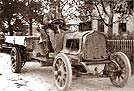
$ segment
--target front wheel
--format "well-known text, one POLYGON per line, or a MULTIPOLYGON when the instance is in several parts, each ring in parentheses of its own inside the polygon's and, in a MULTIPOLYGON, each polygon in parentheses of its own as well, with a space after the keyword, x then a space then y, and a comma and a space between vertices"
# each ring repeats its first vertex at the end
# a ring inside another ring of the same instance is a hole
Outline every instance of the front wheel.
POLYGON ((109 65, 110 69, 111 67, 110 73, 111 71, 110 79, 112 84, 117 87, 124 87, 127 82, 129 79, 131 75, 131 67, 130 62, 128 58, 124 53, 120 52, 118 52, 114 53, 111 57, 111 61, 112 61, 109 65))
POLYGON ((59 53, 55 58, 53 65, 54 73, 54 77, 55 83, 58 89, 61 90, 67 90, 65 89, 69 88, 70 84, 71 86, 72 78, 72 70, 70 61, 68 57, 63 53, 59 53))
POLYGON ((13 47, 11 51, 11 69, 13 73, 19 73, 21 70, 21 56, 20 52, 17 47, 13 47))

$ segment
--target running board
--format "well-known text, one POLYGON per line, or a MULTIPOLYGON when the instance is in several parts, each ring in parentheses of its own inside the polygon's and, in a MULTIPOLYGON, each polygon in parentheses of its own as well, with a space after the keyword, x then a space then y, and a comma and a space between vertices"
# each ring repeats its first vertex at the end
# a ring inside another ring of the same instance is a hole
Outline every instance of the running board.
POLYGON ((46 62, 50 61, 54 61, 53 60, 52 58, 47 59, 46 57, 40 57, 32 56, 32 59, 42 61, 46 62))
POLYGON ((102 61, 94 61, 86 62, 82 62, 85 63, 87 65, 92 65, 103 64, 107 64, 111 62, 112 61, 106 60, 102 61))

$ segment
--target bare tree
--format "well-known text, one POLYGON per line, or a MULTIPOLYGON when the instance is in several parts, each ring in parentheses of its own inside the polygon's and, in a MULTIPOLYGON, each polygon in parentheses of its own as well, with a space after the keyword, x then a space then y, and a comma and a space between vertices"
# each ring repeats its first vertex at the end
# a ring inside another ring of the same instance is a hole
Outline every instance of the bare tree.
POLYGON ((113 26, 113 23, 121 21, 122 19, 126 19, 130 14, 130 12, 128 0, 94 0, 94 4, 98 12, 101 19, 108 28, 108 34, 109 36, 112 35, 112 31, 113 29, 112 30, 113 26), (120 20, 114 22, 113 19, 114 19, 114 15, 117 13, 119 13, 121 17, 120 16, 120 20), (103 16, 104 14, 107 18, 108 16, 108 23, 106 20, 103 16))

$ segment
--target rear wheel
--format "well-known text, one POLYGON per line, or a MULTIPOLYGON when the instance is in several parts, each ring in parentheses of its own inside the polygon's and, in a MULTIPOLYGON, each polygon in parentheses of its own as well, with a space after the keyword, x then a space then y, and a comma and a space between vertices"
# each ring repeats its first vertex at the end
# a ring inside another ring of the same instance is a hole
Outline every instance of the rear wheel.
POLYGON ((19 73, 21 70, 21 55, 18 49, 16 48, 18 47, 13 47, 11 51, 11 69, 13 73, 19 73))
POLYGON ((72 71, 71 64, 68 57, 64 54, 63 53, 59 53, 55 58, 53 65, 54 73, 54 77, 55 83, 58 89, 61 90, 67 90, 65 89, 69 88, 70 84, 71 86, 72 78, 72 71))
POLYGON ((120 52, 116 52, 113 56, 112 54, 112 60, 111 58, 112 61, 109 65, 111 74, 110 77, 111 83, 115 86, 120 87, 124 87, 131 75, 131 67, 130 62, 128 58, 124 53, 120 52))

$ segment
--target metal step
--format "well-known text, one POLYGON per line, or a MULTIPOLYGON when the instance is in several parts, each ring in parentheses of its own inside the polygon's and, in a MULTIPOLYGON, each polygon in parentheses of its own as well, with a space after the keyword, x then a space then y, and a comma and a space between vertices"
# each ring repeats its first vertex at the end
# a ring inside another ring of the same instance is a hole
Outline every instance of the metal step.
POLYGON ((47 59, 46 57, 31 57, 35 60, 38 60, 41 65, 41 67, 46 66, 52 66, 53 64, 53 59, 51 58, 47 59))

